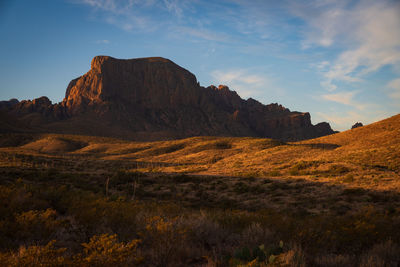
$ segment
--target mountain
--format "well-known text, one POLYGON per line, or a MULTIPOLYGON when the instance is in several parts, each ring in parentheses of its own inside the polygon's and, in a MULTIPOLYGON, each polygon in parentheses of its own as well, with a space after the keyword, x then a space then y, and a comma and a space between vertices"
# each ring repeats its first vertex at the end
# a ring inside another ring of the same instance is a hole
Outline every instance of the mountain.
POLYGON ((35 131, 92 135, 119 137, 138 140, 172 139, 203 135, 220 136, 250 136, 265 137, 286 140, 300 140, 313 138, 334 133, 327 122, 312 125, 309 113, 293 112, 278 104, 264 105, 253 99, 244 100, 234 91, 223 85, 204 87, 200 86, 193 74, 168 59, 157 57, 122 60, 106 56, 95 56, 91 63, 91 68, 86 74, 71 81, 67 88, 64 100, 55 105, 46 97, 20 102, 13 100, 0 102, 0 109, 35 131))

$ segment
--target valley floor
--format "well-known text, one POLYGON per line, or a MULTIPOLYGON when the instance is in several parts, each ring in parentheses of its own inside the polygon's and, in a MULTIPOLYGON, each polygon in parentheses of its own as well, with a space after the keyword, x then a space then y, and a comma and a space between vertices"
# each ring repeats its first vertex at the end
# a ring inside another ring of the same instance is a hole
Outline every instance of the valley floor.
POLYGON ((400 262, 400 125, 400 115, 383 121, 342 133, 306 141, 289 143, 259 138, 198 137, 188 139, 154 142, 133 142, 108 138, 67 135, 3 134, 0 140, 0 215, 0 260, 11 266, 48 262, 48 266, 110 266, 239 266, 398 266, 400 262))

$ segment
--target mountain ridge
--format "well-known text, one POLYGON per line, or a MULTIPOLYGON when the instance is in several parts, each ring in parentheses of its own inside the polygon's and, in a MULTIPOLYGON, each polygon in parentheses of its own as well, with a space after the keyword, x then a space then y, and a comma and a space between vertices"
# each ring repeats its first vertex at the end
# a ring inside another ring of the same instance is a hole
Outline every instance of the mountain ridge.
POLYGON ((67 87, 64 100, 60 103, 54 104, 46 97, 10 104, 3 102, 0 108, 16 117, 34 130, 38 130, 59 133, 84 134, 118 137, 141 140, 156 140, 180 138, 203 135, 224 136, 244 136, 265 137, 293 141, 313 138, 334 133, 328 123, 311 124, 310 114, 306 112, 293 112, 277 103, 265 105, 251 98, 245 100, 225 85, 201 87, 195 75, 168 59, 160 57, 129 59, 118 59, 107 56, 95 56, 91 63, 91 69, 85 74, 71 81, 67 87))

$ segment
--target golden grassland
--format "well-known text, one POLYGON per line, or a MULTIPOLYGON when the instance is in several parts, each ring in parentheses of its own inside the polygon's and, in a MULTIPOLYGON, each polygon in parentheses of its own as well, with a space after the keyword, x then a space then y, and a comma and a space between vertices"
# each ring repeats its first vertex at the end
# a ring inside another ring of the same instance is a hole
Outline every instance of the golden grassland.
MULTIPOLYGON (((399 191, 400 151, 400 114, 389 119, 373 124, 341 133, 305 141, 286 143, 270 139, 230 137, 196 137, 180 140, 153 142, 133 142, 109 138, 53 134, 37 135, 3 136, 3 146, 12 145, 0 149, 1 153, 18 157, 28 156, 41 158, 47 162, 64 162, 77 168, 85 162, 105 163, 96 168, 97 172, 106 171, 111 165, 120 166, 126 171, 136 171, 159 173, 181 173, 203 175, 238 177, 276 177, 280 180, 285 179, 300 179, 315 182, 338 184, 344 184, 348 187, 355 186, 380 190, 399 191)), ((19 164, 19 159, 0 162, 5 167, 19 164)))
POLYGON ((179 140, 151 142, 135 142, 103 137, 51 134, 2 134, 0 141, 0 198, 3 203, 0 224, 0 238, 1 259, 12 267, 34 260, 31 254, 43 253, 50 266, 84 265, 202 266, 395 266, 400 263, 399 235, 396 230, 400 223, 400 114, 383 121, 337 134, 299 142, 288 142, 259 138, 219 137, 196 137, 179 140), (59 263, 49 261, 59 257, 59 263), (100 245, 102 253, 98 255, 100 245))

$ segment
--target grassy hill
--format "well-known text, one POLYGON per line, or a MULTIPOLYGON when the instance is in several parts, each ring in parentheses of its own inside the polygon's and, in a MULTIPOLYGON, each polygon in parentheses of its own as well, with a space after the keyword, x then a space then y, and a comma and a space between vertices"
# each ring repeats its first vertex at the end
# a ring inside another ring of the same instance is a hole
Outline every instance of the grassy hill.
POLYGON ((235 176, 262 177, 302 178, 317 181, 327 181, 335 183, 345 182, 352 185, 357 185, 368 188, 399 189, 396 181, 400 171, 400 114, 391 118, 366 126, 340 133, 315 139, 300 142, 286 143, 269 139, 251 138, 215 137, 197 137, 179 140, 154 142, 133 142, 109 138, 67 135, 16 135, 3 136, 3 146, 12 145, 1 149, 4 153, 11 153, 38 156, 48 158, 69 158, 79 164, 79 158, 102 160, 112 163, 122 162, 127 170, 137 169, 148 172, 179 173, 192 173, 204 175, 235 176), (19 143, 12 140, 18 138, 24 138, 32 142, 19 143))
MULTIPOLYGON (((54 238, 57 246, 79 251, 81 243, 88 244, 91 237, 97 238, 102 234, 118 234, 118 242, 140 240, 141 245, 135 244, 136 264, 151 265, 155 262, 160 265, 201 266, 205 264, 219 266, 244 264, 256 260, 260 266, 300 266, 304 265, 327 266, 379 266, 378 262, 398 264, 400 238, 396 230, 400 225, 400 114, 385 120, 337 134, 300 142, 282 142, 275 140, 258 138, 196 137, 179 140, 152 142, 136 142, 102 137, 50 134, 2 134, 0 142, 1 199, 11 205, 3 206, 0 231, 5 236, 0 241, 2 251, 22 246, 41 245, 40 250, 54 238), (154 241, 164 237, 167 243, 182 239, 175 249, 179 251, 174 257, 163 251, 154 251, 154 241), (39 230, 32 230, 26 224, 26 220, 34 220, 39 230), (46 229, 49 220, 53 222, 53 232, 46 229), (13 231, 8 229, 8 225, 16 225, 13 231), (70 226, 61 228, 61 221, 70 226), (162 227, 168 234, 158 232, 162 227), (53 235, 62 228, 63 233, 53 235), (285 245, 280 247, 281 239, 285 245)), ((2 254, 5 259, 20 259, 14 254, 2 254)), ((123 259, 120 266, 128 263, 128 258, 123 259)), ((61 253, 66 260, 74 261, 61 253)))

